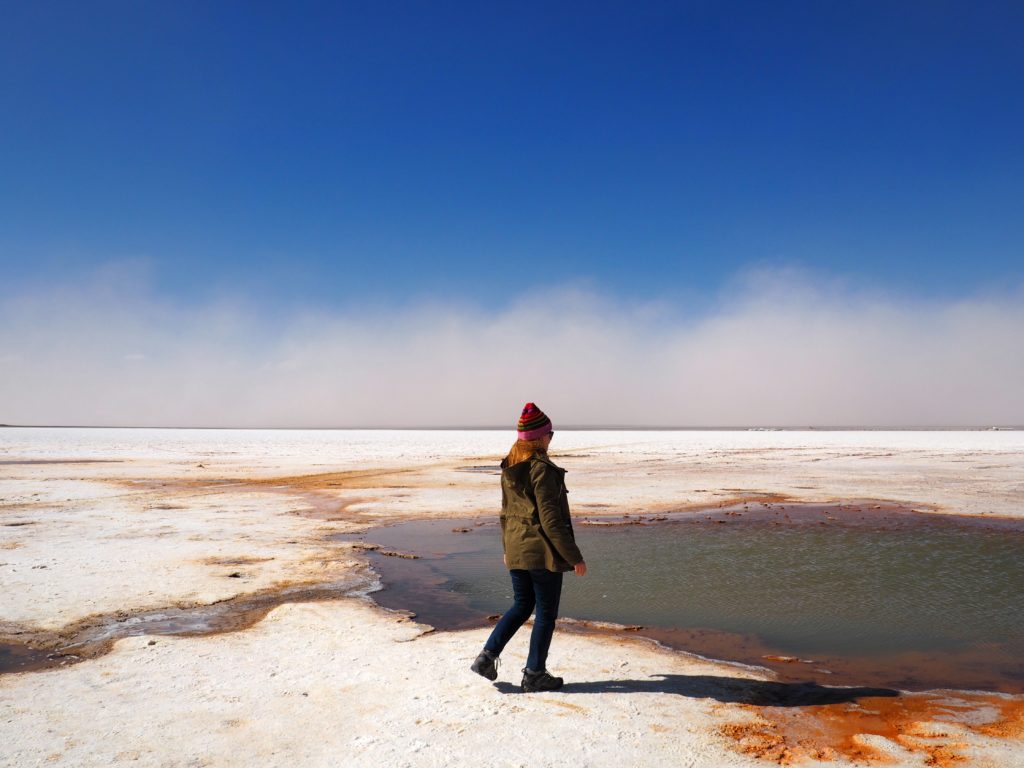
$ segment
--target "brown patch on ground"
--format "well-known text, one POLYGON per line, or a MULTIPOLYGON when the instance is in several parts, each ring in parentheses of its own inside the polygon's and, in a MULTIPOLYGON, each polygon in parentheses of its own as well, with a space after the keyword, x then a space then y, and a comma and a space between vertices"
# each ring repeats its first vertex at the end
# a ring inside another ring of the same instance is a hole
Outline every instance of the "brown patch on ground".
POLYGON ((234 556, 236 557, 211 557, 203 559, 201 562, 206 565, 217 566, 227 566, 252 565, 272 561, 276 558, 269 557, 234 556))
POLYGON ((587 714, 589 710, 582 706, 557 699, 552 698, 545 701, 548 703, 577 713, 587 714))
POLYGON ((775 762, 781 765, 791 765, 798 757, 783 736, 777 732, 778 725, 770 721, 759 719, 748 723, 730 723, 719 727, 719 733, 735 742, 738 751, 746 755, 775 762))
POLYGON ((396 557, 402 559, 406 559, 413 560, 420 559, 420 556, 411 553, 394 550, 390 550, 378 549, 377 551, 379 555, 390 557, 396 557))
POLYGON ((385 549, 376 544, 361 542, 355 542, 351 544, 351 549, 357 551, 370 552, 374 552, 379 555, 389 557, 393 557, 410 560, 418 560, 421 556, 411 553, 397 550, 385 549))
POLYGON ((799 502, 789 495, 779 493, 737 489, 722 489, 726 491, 743 491, 729 496, 713 500, 709 499, 687 503, 681 505, 677 502, 652 505, 646 507, 651 512, 657 514, 680 512, 693 512, 717 510, 726 508, 741 507, 746 504, 763 505, 770 508, 772 504, 791 503, 810 503, 805 501, 799 502))
POLYGON ((910 752, 923 755, 925 765, 947 768, 964 763, 967 759, 964 753, 970 735, 1006 739, 1021 739, 1024 735, 1024 699, 987 694, 948 691, 923 694, 906 694, 896 698, 866 697, 851 703, 796 707, 741 706, 754 715, 754 720, 720 726, 719 733, 734 742, 735 747, 744 754, 786 765, 807 759, 830 760, 840 757, 854 761, 878 764, 892 762, 892 758, 871 744, 864 736, 880 737, 910 752))
POLYGON ((272 488, 250 488, 234 486, 233 490, 244 490, 277 493, 300 498, 307 506, 297 508, 290 511, 291 514, 307 519, 325 522, 356 522, 363 520, 363 515, 351 507, 377 500, 364 497, 341 498, 334 491, 299 489, 288 486, 272 488))
MULTIPOLYGON (((352 507, 383 500, 369 497, 339 496, 339 491, 362 490, 390 491, 395 489, 441 487, 445 484, 436 476, 427 476, 435 471, 455 467, 450 463, 423 467, 359 470, 257 478, 213 476, 144 480, 106 477, 105 482, 139 491, 147 491, 162 495, 192 494, 197 495, 213 495, 225 492, 277 493, 302 499, 306 506, 291 510, 291 514, 324 522, 366 522, 368 516, 352 507)), ((169 508, 159 503, 154 509, 169 508)), ((377 523, 377 515, 370 517, 377 523)))
MULTIPOLYGON (((260 487, 287 486, 292 489, 301 490, 350 489, 374 489, 392 487, 411 487, 407 485, 395 485, 395 478, 402 477, 403 482, 410 483, 415 476, 422 473, 425 468, 388 468, 371 470, 356 470, 244 480, 245 484, 260 487)), ((430 469, 437 468, 431 465, 430 469)))
MULTIPOLYGON (((349 522, 357 519, 361 516, 350 508, 355 505, 365 503, 371 499, 363 497, 347 498, 343 499, 332 493, 320 491, 306 491, 298 494, 311 506, 294 510, 291 513, 307 519, 329 522, 349 522)), ((277 489, 285 493, 291 492, 290 488, 277 489)))
POLYGON ((135 489, 183 491, 209 491, 247 489, 270 490, 297 490, 366 489, 395 487, 393 478, 421 473, 425 470, 437 467, 428 467, 372 469, 264 477, 233 477, 208 475, 199 477, 177 477, 148 480, 141 480, 133 478, 106 478, 106 482, 135 489))

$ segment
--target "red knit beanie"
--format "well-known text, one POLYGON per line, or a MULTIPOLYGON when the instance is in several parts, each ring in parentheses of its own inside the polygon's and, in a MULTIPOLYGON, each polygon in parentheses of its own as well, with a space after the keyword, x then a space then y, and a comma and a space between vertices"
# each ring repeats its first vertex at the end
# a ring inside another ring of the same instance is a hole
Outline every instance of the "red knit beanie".
POLYGON ((536 440, 553 431, 552 422, 533 402, 528 402, 524 407, 518 423, 518 439, 523 440, 536 440))

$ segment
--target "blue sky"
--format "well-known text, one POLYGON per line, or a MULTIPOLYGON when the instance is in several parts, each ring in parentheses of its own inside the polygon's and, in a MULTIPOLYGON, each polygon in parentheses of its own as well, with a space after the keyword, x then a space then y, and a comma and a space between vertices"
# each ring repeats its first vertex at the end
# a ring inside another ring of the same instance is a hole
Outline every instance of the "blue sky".
POLYGON ((203 426, 424 426, 513 424, 524 402, 533 399, 562 424, 681 426, 956 426, 1024 423, 1024 45, 1024 5, 1016 2, 517 3, 333 3, 183 2, 6 3, 0 25, 0 424, 203 426))
POLYGON ((917 297, 953 296, 1020 283, 1024 276, 1024 6, 1014 2, 527 3, 501 7, 478 3, 7 3, 0 26, 0 205, 0 252, 7 294, 60 278, 74 280, 109 262, 144 260, 159 294, 191 303, 226 294, 255 298, 269 306, 336 306, 451 298, 491 305, 551 285, 584 285, 622 300, 700 301, 752 266, 787 265, 917 297))

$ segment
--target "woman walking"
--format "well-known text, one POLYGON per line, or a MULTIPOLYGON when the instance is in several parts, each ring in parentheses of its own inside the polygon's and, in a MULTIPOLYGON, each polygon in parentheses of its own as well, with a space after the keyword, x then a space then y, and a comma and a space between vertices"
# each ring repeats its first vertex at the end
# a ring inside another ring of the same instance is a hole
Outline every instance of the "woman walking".
POLYGON ((471 669, 490 680, 496 680, 498 656, 536 607, 536 613, 522 685, 523 692, 558 690, 564 679, 548 674, 546 661, 558 613, 563 573, 572 570, 579 576, 585 575, 587 567, 574 539, 564 479, 565 471, 553 463, 546 453, 554 433, 550 419, 533 403, 527 403, 518 422, 518 439, 502 463, 502 500, 501 523, 505 565, 509 568, 514 596, 513 605, 499 620, 471 669))

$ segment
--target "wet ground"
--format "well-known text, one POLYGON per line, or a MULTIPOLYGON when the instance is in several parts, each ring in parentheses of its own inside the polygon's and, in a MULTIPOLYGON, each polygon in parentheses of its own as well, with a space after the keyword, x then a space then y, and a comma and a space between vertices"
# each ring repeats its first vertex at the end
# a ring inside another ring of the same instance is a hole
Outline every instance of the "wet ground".
MULTIPOLYGON (((926 514, 875 504, 811 505, 749 504, 710 513, 683 513, 576 521, 577 537, 592 569, 586 578, 566 577, 561 614, 582 621, 565 627, 594 631, 597 622, 613 622, 674 647, 707 656, 770 667, 781 680, 922 690, 948 688, 1024 693, 1024 525, 1020 521, 926 514)), ((403 523, 372 531, 359 538, 382 549, 370 553, 373 566, 381 575, 385 589, 373 597, 384 606, 415 611, 419 620, 443 630, 476 626, 506 609, 511 597, 496 522, 447 520, 403 523), (416 554, 418 559, 395 557, 396 553, 416 554)))
POLYGON ((0 643, 0 674, 35 671, 65 666, 99 656, 109 651, 115 641, 128 637, 153 636, 202 636, 243 630, 263 619, 273 608, 288 603, 314 602, 339 599, 365 590, 369 580, 366 576, 341 582, 310 585, 298 585, 246 595, 212 604, 182 607, 170 607, 157 610, 92 617, 65 628, 58 633, 35 633, 29 643, 0 643))

